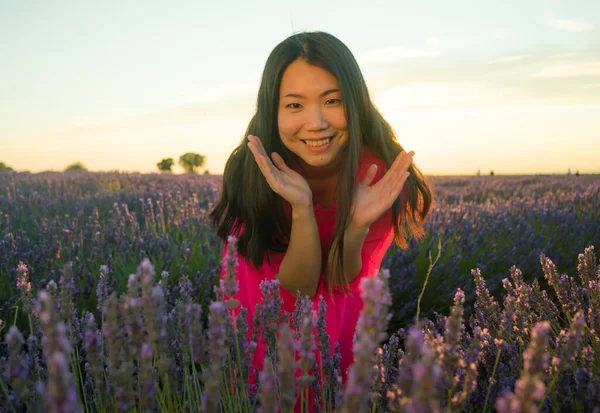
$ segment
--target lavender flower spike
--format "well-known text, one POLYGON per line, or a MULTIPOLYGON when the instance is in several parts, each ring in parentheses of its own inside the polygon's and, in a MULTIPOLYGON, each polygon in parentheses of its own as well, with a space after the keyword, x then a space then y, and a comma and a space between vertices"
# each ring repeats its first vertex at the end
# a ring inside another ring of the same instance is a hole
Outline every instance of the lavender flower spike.
POLYGON ((44 392, 44 401, 47 411, 51 413, 73 412, 77 413, 82 411, 78 398, 78 394, 74 379, 69 367, 69 358, 71 347, 67 337, 67 332, 64 324, 58 318, 52 298, 46 291, 42 290, 39 294, 37 304, 39 316, 45 338, 43 345, 44 356, 47 362, 48 380, 44 392))
POLYGON ((109 272, 109 268, 105 265, 100 265, 100 274, 98 282, 96 291, 97 299, 97 307, 100 312, 104 312, 104 303, 109 294, 108 282, 109 272))
POLYGON ((282 411, 290 411, 294 406, 295 401, 294 386, 295 360, 295 343, 290 326, 285 322, 280 328, 278 344, 279 354, 278 379, 280 390, 280 403, 282 411))
POLYGON ((496 400, 496 408, 499 413, 506 413, 518 411, 523 412, 539 411, 538 404, 542 402, 546 396, 546 388, 544 381, 548 364, 548 356, 546 348, 551 330, 551 324, 547 321, 543 321, 535 325, 532 330, 531 337, 531 341, 529 346, 523 355, 524 365, 522 374, 515 384, 515 392, 507 394, 496 400))
POLYGON ((28 270, 27 265, 20 261, 17 267, 17 280, 16 285, 19 290, 21 290, 22 295, 30 294, 31 289, 31 284, 29 280, 28 275, 29 271, 28 270))
POLYGON ((224 284, 224 290, 226 297, 233 298, 236 294, 238 290, 239 284, 236 278, 236 267, 238 266, 237 251, 237 238, 233 236, 228 237, 227 253, 225 259, 226 268, 224 284))
POLYGON ((23 336, 19 330, 15 325, 11 325, 8 332, 5 336, 5 342, 8 348, 9 355, 7 367, 5 373, 7 381, 15 392, 20 400, 26 400, 29 396, 29 389, 31 385, 28 379, 28 374, 27 365, 21 353, 24 340, 23 336))
POLYGON ((211 303, 209 307, 209 325, 208 338, 210 343, 209 350, 210 364, 205 387, 201 403, 201 412, 219 412, 221 380, 222 374, 228 351, 227 344, 227 326, 229 322, 227 309, 223 302, 217 301, 211 303))
POLYGON ((267 355, 264 360, 264 366, 259 376, 261 389, 259 397, 261 404, 259 409, 259 413, 275 413, 279 412, 277 405, 275 383, 275 379, 273 371, 273 367, 270 359, 267 355))
POLYGON ((16 269, 17 275, 16 285, 20 293, 22 299, 25 312, 31 313, 33 308, 33 301, 31 295, 31 290, 32 286, 29 277, 29 271, 26 264, 20 261, 16 269))
POLYGON ((389 271, 384 269, 374 277, 361 279, 360 286, 362 291, 361 296, 364 302, 364 307, 356 326, 356 334, 353 348, 355 361, 349 371, 341 412, 346 413, 354 412, 365 413, 369 411, 368 402, 374 375, 373 365, 376 357, 376 351, 381 341, 385 339, 387 324, 389 320, 388 310, 391 303, 391 298, 388 285, 389 271))

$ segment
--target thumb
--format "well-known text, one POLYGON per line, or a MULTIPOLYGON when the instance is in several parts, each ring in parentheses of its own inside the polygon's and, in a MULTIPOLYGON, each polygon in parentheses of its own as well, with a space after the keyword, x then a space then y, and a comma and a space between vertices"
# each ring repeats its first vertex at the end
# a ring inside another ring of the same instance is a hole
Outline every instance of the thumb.
POLYGON ((371 164, 367 170, 365 174, 361 183, 362 185, 366 187, 370 186, 370 185, 374 178, 377 172, 378 168, 376 164, 371 164))

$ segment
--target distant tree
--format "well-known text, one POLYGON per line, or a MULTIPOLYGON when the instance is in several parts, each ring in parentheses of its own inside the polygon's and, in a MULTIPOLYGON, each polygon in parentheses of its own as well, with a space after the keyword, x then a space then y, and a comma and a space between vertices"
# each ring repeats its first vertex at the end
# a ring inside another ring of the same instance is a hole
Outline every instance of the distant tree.
POLYGON ((205 169, 204 174, 206 175, 210 175, 210 171, 207 169, 205 169))
POLYGON ((578 170, 577 169, 575 176, 580 176, 580 174, 578 170))
POLYGON ((14 170, 3 162, 0 162, 0 172, 5 171, 12 171, 14 170))
POLYGON ((80 162, 75 162, 67 167, 65 170, 65 172, 72 172, 87 171, 87 168, 80 162))
POLYGON ((173 158, 167 158, 163 159, 158 163, 156 165, 160 172, 166 172, 171 173, 172 171, 172 166, 174 165, 174 161, 173 158))
POLYGON ((188 152, 180 156, 179 161, 179 165, 183 167, 186 173, 197 173, 197 168, 204 166, 205 156, 201 155, 197 153, 188 152))
POLYGON ((490 173, 490 176, 494 176, 494 174, 493 169, 490 173))

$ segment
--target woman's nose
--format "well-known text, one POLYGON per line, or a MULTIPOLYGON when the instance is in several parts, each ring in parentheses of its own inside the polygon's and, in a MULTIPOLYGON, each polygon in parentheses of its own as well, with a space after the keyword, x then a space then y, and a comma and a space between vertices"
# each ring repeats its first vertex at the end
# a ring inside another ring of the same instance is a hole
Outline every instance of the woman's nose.
POLYGON ((315 105, 312 110, 307 111, 307 116, 305 128, 310 131, 318 131, 327 128, 328 126, 327 120, 326 120, 322 109, 319 105, 315 105))

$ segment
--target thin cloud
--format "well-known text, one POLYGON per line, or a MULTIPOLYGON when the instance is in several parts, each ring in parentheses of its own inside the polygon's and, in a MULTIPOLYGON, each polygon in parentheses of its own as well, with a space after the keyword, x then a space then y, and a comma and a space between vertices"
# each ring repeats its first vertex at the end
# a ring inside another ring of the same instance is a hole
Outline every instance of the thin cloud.
POLYGON ((590 31, 594 29, 594 25, 590 23, 580 20, 576 20, 558 19, 553 16, 549 13, 545 13, 544 18, 544 22, 551 27, 560 30, 568 32, 575 33, 590 31))
POLYGON ((572 62, 553 64, 546 66, 539 71, 531 75, 531 77, 538 78, 557 78, 572 77, 595 76, 600 76, 600 61, 593 61, 591 62, 572 62))
POLYGON ((569 52, 567 53, 561 53, 548 56, 549 59, 559 59, 572 58, 577 56, 579 54, 576 52, 569 52))
POLYGON ((431 47, 436 47, 440 45, 441 39, 438 37, 431 37, 427 39, 427 45, 431 47))
POLYGON ((438 51, 413 49, 395 46, 388 47, 379 49, 369 50, 358 55, 357 60, 363 64, 391 62, 399 60, 424 58, 440 56, 442 54, 438 51))
POLYGON ((519 55, 515 56, 510 56, 493 60, 488 62, 489 64, 504 63, 519 61, 524 59, 528 57, 528 55, 519 55))
POLYGON ((389 113, 429 110, 449 109, 463 107, 480 107, 488 105, 512 104, 516 99, 522 100, 517 91, 509 87, 494 87, 484 83, 475 81, 426 81, 424 82, 415 82, 390 88, 375 95, 374 100, 379 108, 389 113))

